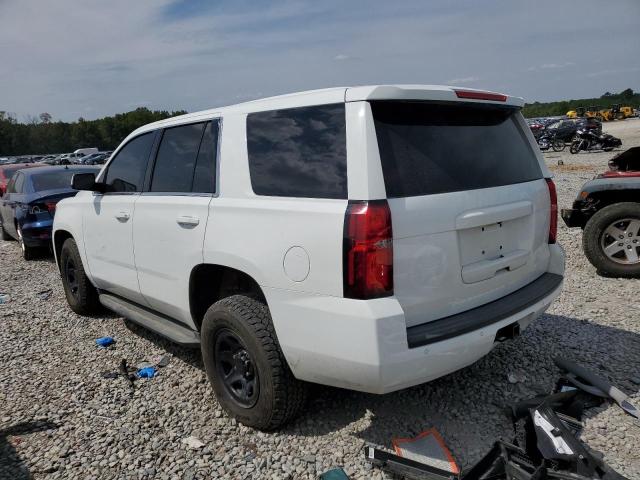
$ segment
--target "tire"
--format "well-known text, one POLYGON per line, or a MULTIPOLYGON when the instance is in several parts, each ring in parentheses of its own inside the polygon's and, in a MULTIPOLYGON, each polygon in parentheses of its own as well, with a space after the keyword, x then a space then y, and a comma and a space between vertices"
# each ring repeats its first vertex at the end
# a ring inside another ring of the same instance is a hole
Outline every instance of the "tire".
POLYGON ((570 149, 570 153, 573 154, 577 154, 579 151, 580 146, 580 142, 579 141, 577 142, 575 141, 571 143, 570 149))
POLYGON ((552 141, 552 147, 555 152, 560 152, 564 151, 566 147, 565 143, 562 140, 556 139, 552 141))
POLYGON ((265 431, 277 429, 296 417, 303 408, 306 398, 306 384, 295 379, 281 351, 267 306, 255 299, 241 295, 233 295, 219 301, 210 307, 204 317, 201 332, 201 344, 203 360, 207 374, 219 403, 228 414, 245 425, 265 431), (235 348, 230 337, 234 337, 237 342, 235 348), (237 382, 231 382, 233 377, 238 378, 237 382), (245 390, 241 389, 249 385, 253 386, 245 390))
POLYGON ((75 241, 71 237, 63 243, 60 255, 60 268, 65 295, 71 309, 76 313, 82 315, 90 315, 100 311, 100 305, 97 291, 90 281, 85 272, 79 252, 75 241))
POLYGON ((586 257, 601 275, 628 278, 632 277, 636 278, 640 277, 640 229, 640 203, 624 202, 607 206, 595 213, 587 223, 583 233, 583 247, 586 257))
POLYGON ((25 244, 21 227, 18 225, 16 228, 18 239, 19 244, 24 260, 29 261, 35 258, 36 254, 36 248, 30 247, 25 244))
POLYGON ((2 225, 0 223, 0 235, 2 240, 5 241, 10 241, 14 240, 4 229, 2 225))

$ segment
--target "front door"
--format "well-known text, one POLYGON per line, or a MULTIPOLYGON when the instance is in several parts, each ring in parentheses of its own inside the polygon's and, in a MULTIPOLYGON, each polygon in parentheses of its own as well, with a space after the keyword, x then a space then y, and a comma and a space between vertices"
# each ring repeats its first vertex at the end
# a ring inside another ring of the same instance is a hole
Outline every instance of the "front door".
POLYGON ((97 287, 141 304, 145 304, 144 299, 140 293, 135 266, 132 229, 136 203, 142 191, 146 171, 156 132, 150 132, 134 138, 118 151, 99 180, 106 184, 107 191, 103 194, 90 193, 84 194, 88 205, 84 205, 84 240, 89 270, 97 287))

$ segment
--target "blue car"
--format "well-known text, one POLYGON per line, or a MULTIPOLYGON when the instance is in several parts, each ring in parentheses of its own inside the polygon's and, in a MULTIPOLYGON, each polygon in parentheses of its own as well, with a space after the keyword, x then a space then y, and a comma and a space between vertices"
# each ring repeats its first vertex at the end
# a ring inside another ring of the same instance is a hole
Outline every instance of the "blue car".
POLYGON ((2 239, 7 240, 15 239, 19 241, 23 255, 26 260, 32 259, 39 248, 50 247, 52 226, 57 202, 65 198, 73 196, 78 192, 70 187, 73 174, 80 173, 98 173, 101 167, 87 166, 50 166, 20 170, 14 174, 7 186, 6 191, 0 199, 0 228, 2 239))

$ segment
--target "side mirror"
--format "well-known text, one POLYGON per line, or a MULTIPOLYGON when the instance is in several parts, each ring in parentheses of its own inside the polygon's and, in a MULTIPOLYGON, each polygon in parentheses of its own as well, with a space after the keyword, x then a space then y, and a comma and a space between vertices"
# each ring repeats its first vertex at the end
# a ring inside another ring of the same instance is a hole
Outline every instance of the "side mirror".
POLYGON ((92 191, 102 193, 106 192, 105 184, 95 182, 95 173, 78 173, 73 175, 71 184, 71 188, 81 191, 92 191))

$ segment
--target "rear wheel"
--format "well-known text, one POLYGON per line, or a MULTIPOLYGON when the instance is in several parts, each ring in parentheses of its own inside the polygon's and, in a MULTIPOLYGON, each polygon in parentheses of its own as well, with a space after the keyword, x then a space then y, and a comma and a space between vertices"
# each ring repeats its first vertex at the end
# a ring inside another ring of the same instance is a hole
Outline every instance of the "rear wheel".
POLYGON ((623 277, 640 277, 640 203, 624 202, 605 207, 592 216, 585 226, 583 237, 583 246, 586 256, 601 274, 610 276, 623 277))
POLYGON ((204 317, 201 333, 201 348, 206 371, 219 403, 227 413, 245 425, 263 430, 272 430, 280 427, 295 417, 303 407, 306 396, 306 385, 295 379, 280 349, 267 306, 251 297, 235 295, 221 300, 210 307, 204 317))
POLYGON ((571 143, 570 149, 570 153, 572 154, 576 154, 579 152, 580 148, 580 143, 579 141, 575 141, 571 143))
POLYGON ((71 237, 63 243, 60 255, 60 267, 63 286, 68 303, 71 309, 76 313, 83 315, 88 315, 96 312, 100 309, 100 305, 97 290, 91 283, 84 270, 81 258, 75 241, 71 237))
POLYGON ((2 225, 1 223, 0 226, 0 231, 1 239, 5 241, 8 241, 13 240, 13 236, 12 238, 5 230, 2 225))
POLYGON ((23 236, 22 228, 18 225, 16 229, 18 237, 18 241, 20 246, 23 258, 28 261, 33 259, 36 255, 36 249, 32 247, 26 246, 23 236))

